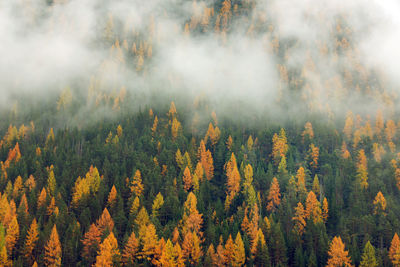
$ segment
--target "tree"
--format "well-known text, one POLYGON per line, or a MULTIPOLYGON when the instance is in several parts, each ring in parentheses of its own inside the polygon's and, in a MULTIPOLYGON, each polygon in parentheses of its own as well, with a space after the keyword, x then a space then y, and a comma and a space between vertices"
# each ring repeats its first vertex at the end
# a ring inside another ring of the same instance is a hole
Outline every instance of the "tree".
POLYGON ((185 234, 184 239, 182 245, 182 254, 183 256, 190 265, 196 265, 199 261, 203 254, 200 245, 201 242, 199 238, 195 232, 190 232, 190 231, 185 234))
POLYGON ((55 196, 56 185, 56 181, 53 169, 51 166, 47 182, 47 192, 50 197, 55 196))
POLYGON ((176 264, 174 252, 174 247, 171 242, 170 239, 168 239, 163 249, 160 260, 160 265, 163 266, 168 267, 172 267, 176 266, 176 264))
POLYGON ((141 172, 138 170, 136 170, 135 174, 132 180, 130 188, 132 193, 136 193, 134 194, 138 197, 140 197, 144 189, 144 187, 142 183, 141 172))
POLYGON ((232 238, 231 234, 230 234, 226 242, 225 247, 225 254, 226 262, 228 265, 229 267, 232 263, 233 258, 233 254, 235 247, 235 245, 232 238))
POLYGON ((111 267, 117 265, 118 266, 120 253, 118 248, 118 244, 117 240, 114 235, 112 231, 104 240, 100 245, 100 249, 96 258, 96 261, 95 266, 98 267, 111 267))
POLYGON ((304 131, 302 132, 303 142, 306 135, 309 139, 313 139, 314 135, 313 127, 312 126, 311 122, 306 122, 305 126, 304 127, 304 131))
POLYGON ((305 183, 306 176, 305 171, 303 167, 300 167, 297 172, 296 176, 297 180, 297 192, 302 195, 303 195, 307 192, 306 188, 305 183))
POLYGON ((307 197, 306 202, 306 208, 305 212, 306 218, 312 218, 314 223, 322 222, 322 214, 320 202, 317 199, 313 191, 310 191, 307 197))
POLYGON ((114 227, 114 222, 110 214, 109 213, 107 208, 106 207, 103 211, 102 215, 100 217, 96 222, 96 225, 100 232, 103 234, 112 232, 112 231, 114 227))
POLYGON ((361 260, 359 267, 377 267, 378 265, 375 254, 375 248, 371 245, 370 241, 368 241, 365 246, 363 252, 361 260))
POLYGON ((192 180, 192 176, 188 167, 186 165, 185 171, 184 169, 183 179, 184 187, 185 191, 189 191, 193 186, 192 180))
POLYGON ((309 154, 310 161, 309 163, 312 168, 315 169, 318 167, 319 150, 318 146, 317 148, 314 144, 311 144, 308 152, 309 154))
POLYGON ((152 216, 154 217, 158 217, 158 213, 160 209, 163 205, 164 203, 164 199, 161 193, 159 192, 153 202, 152 209, 152 216))
POLYGON ((382 191, 379 191, 376 196, 373 202, 374 208, 374 214, 377 214, 384 213, 386 208, 386 200, 381 192, 382 191))
POLYGON ((357 171, 357 177, 359 184, 362 189, 366 189, 368 186, 368 176, 367 165, 367 161, 364 150, 362 149, 361 149, 358 154, 357 171))
POLYGON ((185 234, 188 232, 192 232, 196 233, 199 237, 202 237, 201 226, 203 222, 202 214, 199 213, 197 209, 197 199, 193 192, 190 192, 187 197, 187 199, 184 204, 184 212, 182 217, 183 225, 182 229, 182 233, 185 234))
POLYGON ((10 224, 8 226, 6 231, 6 235, 5 239, 7 251, 11 259, 12 254, 12 250, 13 250, 18 240, 20 231, 19 228, 19 226, 16 215, 15 217, 14 215, 13 217, 10 224))
POLYGON ((320 193, 320 189, 319 180, 317 175, 317 173, 314 177, 312 188, 312 191, 316 194, 314 195, 319 195, 320 193))
POLYGON ((389 257, 393 264, 395 262, 400 251, 400 240, 397 234, 396 232, 391 242, 391 245, 389 249, 389 257))
POLYGON ((151 260, 155 252, 158 241, 158 235, 157 237, 155 226, 151 223, 150 222, 147 226, 143 226, 141 227, 141 231, 139 233, 139 238, 142 249, 140 253, 139 252, 139 257, 147 260, 151 260))
POLYGON ((122 262, 126 265, 134 265, 136 257, 138 252, 139 246, 139 241, 136 237, 134 232, 132 232, 127 241, 125 245, 125 247, 122 254, 122 262))
POLYGON ((329 214, 328 215, 329 211, 328 206, 328 202, 326 198, 324 198, 322 208, 322 217, 324 222, 326 222, 328 218, 329 214))
POLYGON ((272 150, 272 154, 275 164, 277 165, 280 161, 283 156, 286 156, 287 150, 288 152, 288 147, 286 135, 285 131, 282 127, 279 134, 279 135, 275 133, 272 140, 273 144, 272 150))
POLYGON ((295 215, 292 219, 294 222, 294 231, 301 237, 304 232, 304 231, 306 224, 306 220, 305 222, 306 217, 306 213, 304 209, 304 207, 301 202, 298 202, 297 207, 295 207, 295 215))
POLYGON ((346 116, 345 125, 343 131, 348 140, 349 138, 350 140, 351 136, 352 132, 354 123, 353 120, 353 115, 351 111, 349 111, 346 116))
POLYGON ((345 246, 340 237, 341 236, 337 237, 335 236, 332 241, 328 252, 329 258, 326 266, 329 267, 339 267, 343 266, 350 267, 352 266, 350 257, 348 255, 348 251, 345 250, 345 246))
POLYGON ((107 206, 111 208, 115 208, 114 207, 116 203, 117 193, 117 191, 114 184, 113 187, 112 187, 110 192, 108 196, 107 202, 107 206))
POLYGON ((12 265, 12 261, 8 259, 7 251, 6 246, 4 228, 3 226, 0 222, 0 265, 3 266, 10 266, 12 265))
POLYGON ((235 241, 234 248, 232 258, 232 266, 243 266, 245 262, 245 257, 246 259, 244 245, 241 237, 240 232, 238 232, 235 241))
POLYGON ((180 122, 174 117, 172 121, 171 128, 171 134, 174 141, 177 137, 182 127, 180 122))
POLYGON ((101 232, 95 224, 91 224, 88 231, 85 234, 82 240, 83 247, 82 252, 82 257, 86 260, 89 265, 92 265, 94 262, 101 242, 101 238, 102 234, 101 232))
POLYGON ((61 266, 61 258, 62 254, 61 243, 60 243, 56 225, 54 225, 49 239, 45 247, 45 253, 44 260, 46 264, 46 266, 61 266))
POLYGON ((236 158, 233 152, 230 159, 226 164, 225 167, 227 179, 227 185, 226 183, 227 189, 225 207, 227 210, 229 207, 231 202, 239 191, 240 191, 240 179, 241 179, 239 171, 237 166, 236 159, 236 158))
POLYGON ((267 209, 269 211, 270 211, 274 212, 279 205, 280 203, 280 197, 281 197, 279 185, 278 180, 274 177, 271 183, 271 184, 267 200, 268 200, 267 209))
POLYGON ((35 259, 34 258, 33 251, 35 248, 37 244, 38 238, 39 240, 38 233, 38 227, 36 219, 34 218, 31 224, 27 233, 25 241, 23 250, 24 256, 29 264, 32 264, 35 259))

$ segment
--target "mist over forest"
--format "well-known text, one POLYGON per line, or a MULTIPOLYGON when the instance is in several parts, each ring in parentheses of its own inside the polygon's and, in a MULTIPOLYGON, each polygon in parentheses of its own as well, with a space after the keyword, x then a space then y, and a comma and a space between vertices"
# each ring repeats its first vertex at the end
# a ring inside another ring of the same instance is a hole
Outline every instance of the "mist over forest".
POLYGON ((262 0, 16 0, 0 2, 0 266, 373 266, 400 266, 400 167, 399 134, 400 4, 397 0, 372 1, 262 0))

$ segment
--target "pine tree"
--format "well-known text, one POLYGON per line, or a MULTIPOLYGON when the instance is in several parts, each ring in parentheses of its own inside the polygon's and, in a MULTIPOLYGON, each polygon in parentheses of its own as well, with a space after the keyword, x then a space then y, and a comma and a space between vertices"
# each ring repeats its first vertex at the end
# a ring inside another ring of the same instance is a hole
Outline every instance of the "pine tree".
POLYGON ((56 225, 54 225, 49 239, 46 244, 45 249, 45 253, 44 260, 46 264, 46 266, 61 266, 61 258, 62 254, 61 243, 60 243, 56 225))

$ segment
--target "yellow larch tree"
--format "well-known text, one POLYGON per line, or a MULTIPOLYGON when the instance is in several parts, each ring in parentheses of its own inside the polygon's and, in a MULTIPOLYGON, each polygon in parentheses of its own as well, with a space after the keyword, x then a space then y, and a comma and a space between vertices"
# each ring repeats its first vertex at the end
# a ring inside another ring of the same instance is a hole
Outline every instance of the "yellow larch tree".
POLYGON ((312 219, 314 223, 322 222, 323 220, 322 216, 321 203, 318 201, 316 196, 313 191, 310 191, 308 194, 306 201, 306 207, 305 212, 306 218, 311 219, 312 219))
POLYGON ((124 248, 122 255, 122 262, 126 265, 134 265, 137 255, 139 247, 139 241, 136 237, 136 236, 134 232, 132 232, 127 241, 124 248))
POLYGON ((341 267, 343 266, 348 267, 352 267, 350 256, 348 256, 348 251, 345 250, 345 246, 343 242, 342 241, 340 236, 338 237, 335 236, 332 241, 330 245, 330 248, 328 252, 329 258, 326 266, 329 267, 341 267))
POLYGON ((231 265, 234 267, 236 267, 243 266, 245 262, 246 257, 245 252, 244 244, 240 234, 240 232, 238 232, 236 237, 235 240, 234 249, 232 255, 232 260, 231 265))
POLYGON ((56 225, 54 225, 49 239, 46 244, 45 248, 45 252, 44 259, 46 266, 61 266, 61 258, 62 254, 61 243, 60 243, 56 225))
POLYGON ((267 206, 267 210, 270 211, 274 212, 279 205, 281 200, 280 199, 281 197, 279 184, 277 179, 274 177, 271 183, 271 184, 267 200, 268 202, 267 206))
POLYGON ((386 200, 383 195, 381 191, 379 191, 376 196, 373 202, 374 208, 374 214, 385 214, 386 206, 386 200))
POLYGON ((23 249, 23 253, 25 258, 29 264, 32 264, 35 259, 34 258, 33 252, 37 244, 38 238, 39 240, 38 225, 36 219, 34 218, 30 226, 26 236, 24 245, 23 249))
POLYGON ((306 216, 305 212, 304 207, 301 202, 298 202, 297 207, 295 207, 295 215, 292 219, 294 222, 294 232, 300 236, 301 237, 304 232, 304 230, 306 226, 306 216))
POLYGON ((144 187, 142 181, 141 172, 138 170, 136 170, 135 174, 132 180, 130 187, 131 192, 135 194, 135 196, 140 197, 144 189, 144 187))
POLYGON ((108 267, 117 266, 119 262, 120 253, 118 248, 118 244, 117 240, 114 235, 112 231, 104 240, 100 245, 100 249, 99 250, 98 255, 96 258, 96 262, 94 266, 99 267, 108 267))

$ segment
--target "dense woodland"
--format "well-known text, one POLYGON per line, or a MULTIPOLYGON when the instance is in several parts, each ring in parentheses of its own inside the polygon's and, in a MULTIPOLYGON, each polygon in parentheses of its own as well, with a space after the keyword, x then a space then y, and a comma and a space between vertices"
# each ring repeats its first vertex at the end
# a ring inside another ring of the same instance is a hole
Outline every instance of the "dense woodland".
MULTIPOLYGON (((235 111, 219 107, 218 99, 202 93, 186 96, 182 91, 179 77, 171 73, 160 94, 155 87, 149 93, 137 92, 125 79, 103 80, 103 74, 133 72, 142 79, 150 81, 156 68, 157 48, 162 45, 163 37, 158 30, 157 17, 150 16, 145 27, 137 29, 130 21, 123 21, 114 14, 105 15, 95 42, 110 52, 92 78, 60 85, 63 89, 44 96, 16 96, 0 112, 0 265, 5 266, 331 266, 400 266, 400 172, 399 133, 400 121, 396 119, 395 98, 378 74, 362 65, 353 41, 354 34, 344 15, 332 21, 324 20, 324 14, 310 20, 326 25, 330 36, 308 49, 305 65, 297 66, 289 65, 290 51, 298 46, 297 40, 280 39, 273 16, 274 11, 257 10, 257 1, 224 0, 211 3, 192 1, 188 19, 174 29, 186 38, 214 38, 223 46, 230 47, 230 34, 238 28, 249 38, 262 38, 265 42, 265 50, 275 56, 279 75, 278 96, 273 107, 267 107, 260 113, 248 110, 245 103, 235 111), (351 96, 370 105, 367 112, 347 109, 344 113, 335 111, 335 103, 342 102, 351 96), (332 74, 320 73, 321 62, 319 56, 331 64, 336 71, 332 74), (264 112, 268 108, 292 114, 271 115, 264 112), (324 102, 320 95, 329 95, 329 101, 324 102), (297 110, 289 110, 293 103, 297 103, 297 110), (180 88, 169 93, 168 88, 180 88)), ((51 15, 52 10, 69 1, 47 1, 45 10, 34 12, 28 1, 22 1, 18 14, 24 14, 27 25, 38 26, 51 15)), ((66 30, 80 25, 57 16, 66 30)), ((166 9, 162 16, 172 16, 171 10, 166 9)))

